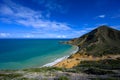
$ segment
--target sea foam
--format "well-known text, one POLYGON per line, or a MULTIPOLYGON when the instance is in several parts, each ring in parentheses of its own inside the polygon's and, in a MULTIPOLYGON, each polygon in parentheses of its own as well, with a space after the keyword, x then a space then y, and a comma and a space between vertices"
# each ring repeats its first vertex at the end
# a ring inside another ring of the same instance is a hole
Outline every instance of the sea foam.
POLYGON ((79 49, 79 47, 78 46, 74 46, 76 49, 69 53, 71 54, 57 59, 54 61, 50 63, 48 63, 42 66, 43 67, 49 67, 53 66, 58 63, 66 59, 71 55, 76 53, 79 49))

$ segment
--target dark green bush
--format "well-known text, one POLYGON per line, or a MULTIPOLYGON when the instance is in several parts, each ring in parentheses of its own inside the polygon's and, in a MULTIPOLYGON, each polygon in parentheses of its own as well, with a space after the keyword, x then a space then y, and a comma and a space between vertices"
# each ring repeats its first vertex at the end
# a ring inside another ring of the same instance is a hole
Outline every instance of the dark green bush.
POLYGON ((64 76, 62 76, 57 79, 59 80, 69 80, 68 77, 64 76))

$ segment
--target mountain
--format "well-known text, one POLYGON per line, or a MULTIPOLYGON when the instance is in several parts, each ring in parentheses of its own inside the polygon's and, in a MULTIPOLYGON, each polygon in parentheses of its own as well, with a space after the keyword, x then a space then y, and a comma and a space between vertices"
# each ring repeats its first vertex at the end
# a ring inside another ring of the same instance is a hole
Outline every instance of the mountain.
POLYGON ((96 56, 100 56, 108 54, 120 54, 120 31, 109 27, 104 25, 102 26, 101 26, 84 35, 78 38, 73 39, 67 42, 70 44, 76 45, 80 48, 79 49, 78 53, 83 54, 91 55, 96 56))

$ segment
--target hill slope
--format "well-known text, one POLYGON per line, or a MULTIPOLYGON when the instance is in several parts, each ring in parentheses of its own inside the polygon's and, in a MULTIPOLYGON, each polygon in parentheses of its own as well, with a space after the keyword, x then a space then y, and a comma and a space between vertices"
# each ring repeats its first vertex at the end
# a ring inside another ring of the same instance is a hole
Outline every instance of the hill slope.
POLYGON ((67 42, 70 44, 76 45, 80 48, 78 52, 78 53, 90 55, 96 56, 100 56, 108 54, 120 54, 120 31, 118 30, 113 29, 107 26, 101 26, 84 35, 78 38, 73 39, 67 42))

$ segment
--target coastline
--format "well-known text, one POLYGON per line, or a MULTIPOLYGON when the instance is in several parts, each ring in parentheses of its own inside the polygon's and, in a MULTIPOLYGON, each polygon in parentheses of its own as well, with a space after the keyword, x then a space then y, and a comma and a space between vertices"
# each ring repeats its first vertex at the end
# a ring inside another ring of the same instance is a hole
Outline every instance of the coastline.
POLYGON ((79 51, 79 47, 75 45, 71 45, 74 47, 75 47, 77 48, 68 55, 60 58, 59 58, 54 61, 50 63, 48 63, 42 66, 43 67, 53 67, 51 66, 55 67, 55 65, 67 59, 69 58, 67 57, 69 57, 73 54, 74 54, 79 51))

